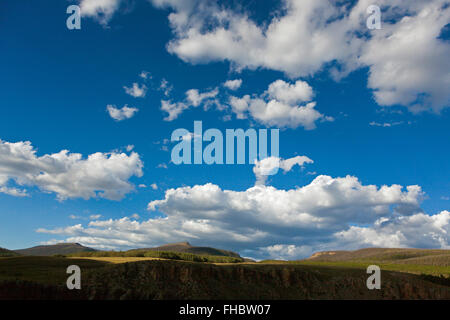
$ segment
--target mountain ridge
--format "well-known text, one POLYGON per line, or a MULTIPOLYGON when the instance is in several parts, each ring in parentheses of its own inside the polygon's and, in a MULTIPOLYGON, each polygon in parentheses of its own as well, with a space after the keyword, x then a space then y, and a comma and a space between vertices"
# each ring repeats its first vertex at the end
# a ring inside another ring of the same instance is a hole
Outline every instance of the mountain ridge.
POLYGON ((78 243, 59 243, 52 245, 41 245, 22 249, 14 250, 14 252, 21 255, 30 256, 44 256, 61 255, 80 252, 90 252, 98 250, 88 247, 84 246, 78 243))
MULTIPOLYGON (((242 258, 238 253, 232 251, 208 247, 193 246, 188 242, 178 242, 176 243, 169 243, 157 247, 132 249, 125 251, 130 253, 148 251, 162 251, 182 253, 189 253, 199 255, 223 256, 227 257, 242 258)), ((41 245, 23 249, 13 250, 7 250, 16 254, 28 256, 45 256, 60 255, 73 254, 83 252, 95 252, 99 250, 84 246, 78 243, 60 243, 52 245, 41 245)))

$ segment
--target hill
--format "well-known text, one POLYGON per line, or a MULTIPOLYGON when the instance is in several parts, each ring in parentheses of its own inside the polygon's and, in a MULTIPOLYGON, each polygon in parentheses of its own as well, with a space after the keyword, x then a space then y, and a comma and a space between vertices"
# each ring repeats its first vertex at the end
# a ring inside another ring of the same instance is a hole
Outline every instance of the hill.
POLYGON ((170 252, 189 253, 197 255, 219 256, 223 256, 237 258, 241 258, 239 254, 234 252, 210 247, 201 247, 193 246, 188 242, 181 242, 179 243, 175 243, 163 245, 158 247, 141 249, 136 249, 130 250, 127 252, 144 251, 159 251, 170 252))
POLYGON ((81 252, 93 252, 97 250, 87 247, 83 246, 78 243, 60 243, 53 245, 44 245, 23 249, 13 251, 17 253, 26 256, 46 256, 59 255, 63 255, 81 252))
POLYGON ((379 248, 366 248, 353 251, 327 251, 314 253, 313 255, 306 259, 306 261, 327 262, 354 262, 358 261, 373 262, 400 264, 405 264, 450 267, 450 250, 430 249, 379 248))
POLYGON ((0 247, 0 257, 7 257, 18 256, 19 254, 13 251, 7 250, 9 249, 5 249, 0 247))

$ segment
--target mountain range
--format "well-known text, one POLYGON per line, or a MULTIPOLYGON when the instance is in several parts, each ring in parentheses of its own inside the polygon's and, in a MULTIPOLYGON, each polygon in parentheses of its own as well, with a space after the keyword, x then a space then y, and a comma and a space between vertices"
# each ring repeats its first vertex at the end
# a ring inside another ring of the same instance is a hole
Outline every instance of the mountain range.
MULTIPOLYGON (((28 256, 42 256, 63 255, 84 252, 93 252, 98 250, 84 246, 78 243, 60 243, 53 245, 42 245, 29 248, 16 250, 12 251, 5 249, 5 254, 11 255, 18 254, 28 256)), ((231 251, 207 247, 192 246, 189 242, 181 242, 177 243, 166 244, 161 246, 148 248, 141 248, 128 250, 129 253, 147 251, 160 251, 173 252, 190 253, 198 255, 224 256, 231 257, 240 258, 239 254, 231 251)), ((0 251, 1 256, 2 251, 0 251)))

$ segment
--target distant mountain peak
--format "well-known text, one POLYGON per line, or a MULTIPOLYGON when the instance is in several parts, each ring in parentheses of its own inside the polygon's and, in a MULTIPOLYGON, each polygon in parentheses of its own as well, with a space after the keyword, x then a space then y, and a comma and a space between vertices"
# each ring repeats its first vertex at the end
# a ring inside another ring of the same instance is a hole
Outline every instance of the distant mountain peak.
POLYGON ((82 245, 79 243, 67 243, 61 242, 63 243, 59 243, 52 245, 42 245, 24 249, 14 250, 15 252, 23 255, 44 256, 49 256, 59 254, 68 254, 80 252, 89 252, 97 250, 82 245))

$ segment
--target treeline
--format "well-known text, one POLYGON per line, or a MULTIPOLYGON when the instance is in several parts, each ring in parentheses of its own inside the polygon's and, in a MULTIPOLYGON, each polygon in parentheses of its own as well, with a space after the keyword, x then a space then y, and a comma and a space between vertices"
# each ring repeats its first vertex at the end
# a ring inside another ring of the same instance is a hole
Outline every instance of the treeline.
POLYGON ((17 254, 11 253, 1 252, 0 253, 0 257, 14 257, 19 255, 17 254))
POLYGON ((223 256, 205 255, 201 255, 189 253, 177 252, 162 251, 144 250, 134 250, 130 251, 106 251, 84 252, 75 253, 66 255, 72 257, 146 257, 166 259, 187 261, 198 262, 221 263, 236 263, 243 262, 245 259, 234 257, 223 256))

